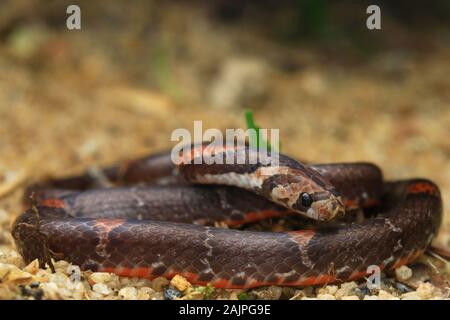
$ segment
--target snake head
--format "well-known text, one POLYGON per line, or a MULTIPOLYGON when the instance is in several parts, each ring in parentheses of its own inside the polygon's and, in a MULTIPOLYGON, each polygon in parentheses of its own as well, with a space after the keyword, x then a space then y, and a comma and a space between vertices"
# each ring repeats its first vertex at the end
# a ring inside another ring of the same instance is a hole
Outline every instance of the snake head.
POLYGON ((281 204, 302 215, 315 220, 326 221, 331 220, 345 213, 345 209, 341 198, 335 188, 317 172, 306 167, 301 170, 288 168, 278 172, 270 181, 270 197, 276 202, 281 204))
POLYGON ((328 190, 322 190, 324 191, 315 192, 311 193, 303 192, 299 194, 297 201, 293 204, 292 209, 305 215, 310 218, 317 220, 326 221, 334 219, 339 216, 343 215, 345 212, 344 206, 341 197, 328 190))

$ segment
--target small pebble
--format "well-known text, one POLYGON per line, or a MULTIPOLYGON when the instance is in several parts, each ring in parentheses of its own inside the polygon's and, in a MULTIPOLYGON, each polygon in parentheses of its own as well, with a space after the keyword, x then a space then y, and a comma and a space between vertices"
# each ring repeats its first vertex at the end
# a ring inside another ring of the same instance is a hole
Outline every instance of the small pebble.
POLYGON ((429 299, 433 296, 433 291, 434 293, 435 288, 431 283, 425 282, 427 283, 421 283, 418 287, 416 291, 419 296, 424 300, 429 299))
MULTIPOLYGON (((201 300, 204 298, 204 294, 201 292, 197 291, 194 291, 190 292, 181 298, 183 299, 181 300, 201 300)), ((229 295, 231 296, 227 298, 231 300, 236 300, 238 299, 237 294, 233 292, 229 295), (234 293, 235 297, 233 295, 234 293)))
POLYGON ((69 279, 65 274, 58 272, 54 273, 49 275, 49 281, 53 282, 54 283, 59 287, 61 288, 65 287, 67 282, 69 279))
POLYGON ((399 298, 392 295, 386 291, 384 290, 379 290, 379 291, 378 295, 379 299, 384 300, 399 300, 399 298))
POLYGON ((412 289, 408 286, 402 283, 398 282, 395 283, 395 288, 401 293, 405 293, 410 292, 415 290, 412 289))
POLYGON ((94 292, 104 295, 106 295, 110 294, 110 290, 107 285, 100 283, 96 283, 98 284, 94 284, 92 288, 94 292))
POLYGON ((0 250, 0 263, 9 264, 11 264, 15 265, 19 267, 23 266, 23 260, 19 253, 16 251, 12 249, 8 248, 2 246, 0 250))
POLYGON ((323 288, 318 289, 318 294, 329 294, 334 295, 336 294, 338 290, 338 286, 332 285, 330 285, 323 288))
POLYGON ((401 299, 404 300, 422 300, 421 296, 416 292, 409 292, 401 295, 401 299))
POLYGON ((88 299, 95 300, 101 300, 105 298, 106 297, 102 294, 98 293, 94 291, 90 291, 88 295, 88 299))
POLYGON ((336 300, 336 297, 334 295, 328 294, 318 294, 317 297, 319 300, 336 300))
POLYGON ((405 281, 411 278, 413 274, 412 269, 404 265, 396 269, 395 270, 396 279, 399 281, 405 281))
POLYGON ((70 263, 66 261, 62 260, 58 260, 60 261, 53 262, 54 268, 55 266, 56 271, 65 272, 70 265, 70 263))
POLYGON ((155 292, 152 288, 148 287, 143 287, 138 290, 137 297, 138 300, 150 300, 151 298, 155 293, 155 292))
POLYGON ((174 288, 168 288, 164 290, 164 295, 167 300, 173 300, 177 298, 180 298, 182 295, 180 291, 174 288))
POLYGON ((26 266, 23 270, 30 273, 31 274, 36 274, 39 270, 39 264, 38 259, 35 259, 26 266))
POLYGON ((364 296, 363 300, 379 300, 378 296, 372 295, 368 295, 364 296))
POLYGON ((164 300, 165 298, 165 297, 163 293, 164 292, 157 292, 152 296, 151 300, 164 300))
POLYGON ((110 273, 100 272, 95 272, 91 274, 89 278, 93 283, 104 283, 108 282, 112 280, 112 276, 110 273))
POLYGON ((280 287, 274 286, 270 286, 268 287, 262 287, 253 289, 249 292, 249 296, 254 299, 261 300, 278 300, 280 297, 282 293, 282 288, 280 287))
MULTIPOLYGON (((245 292, 239 292, 241 293, 236 292, 232 291, 234 292, 230 292, 228 297, 226 297, 226 299, 231 300, 248 300, 248 294, 245 292)), ((203 299, 203 298, 204 297, 200 298, 203 299)))
POLYGON ((357 286, 356 282, 346 282, 348 283, 343 283, 337 291, 335 295, 337 299, 341 299, 342 297, 347 296, 353 295, 355 294, 355 290, 357 287, 357 286))
POLYGON ((14 283, 23 283, 30 282, 32 278, 32 274, 31 274, 27 272, 23 271, 16 266, 15 265, 7 264, 0 263, 0 282, 9 283, 7 282, 14 283))
POLYGON ((342 300, 360 300, 358 296, 354 295, 350 295, 352 296, 345 296, 340 299, 342 300))
POLYGON ((87 288, 82 284, 84 283, 79 282, 77 283, 75 283, 72 288, 72 297, 75 299, 83 299, 86 295, 87 288))
POLYGON ((44 296, 48 298, 49 299, 57 299, 60 297, 58 293, 58 287, 55 283, 51 282, 47 282, 49 283, 42 283, 40 286, 44 293, 44 296))
POLYGON ((191 285, 185 278, 179 275, 175 275, 170 282, 171 285, 180 291, 184 291, 190 287, 191 285))
POLYGON ((31 297, 35 299, 36 300, 41 300, 44 294, 43 290, 37 287, 33 287, 30 285, 29 287, 21 285, 20 286, 21 294, 26 297, 31 297))
POLYGON ((120 289, 118 294, 121 297, 125 300, 136 300, 138 296, 138 292, 136 288, 132 287, 125 287, 121 289, 120 289))

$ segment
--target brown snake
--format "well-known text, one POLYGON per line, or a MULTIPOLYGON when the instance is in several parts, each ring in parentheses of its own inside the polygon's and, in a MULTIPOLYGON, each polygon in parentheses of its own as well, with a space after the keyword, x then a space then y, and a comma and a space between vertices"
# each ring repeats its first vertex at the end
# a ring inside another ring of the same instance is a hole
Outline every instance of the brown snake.
MULTIPOLYGON (((41 264, 51 263, 50 258, 65 259, 87 270, 113 272, 120 275, 152 278, 160 276, 171 278, 179 273, 192 283, 225 288, 247 288, 269 285, 303 286, 351 280, 366 276, 368 266, 375 265, 383 269, 392 269, 413 261, 424 252, 439 229, 442 213, 442 202, 439 189, 433 182, 424 179, 384 182, 380 170, 372 164, 362 163, 349 164, 305 165, 281 154, 278 166, 255 164, 192 164, 196 153, 192 152, 191 156, 175 169, 167 154, 160 154, 133 161, 121 166, 103 170, 103 174, 120 187, 95 190, 90 189, 96 180, 89 175, 51 181, 31 188, 35 193, 39 204, 18 217, 13 226, 12 233, 18 248, 26 262, 38 258, 41 264), (297 215, 325 221, 334 219, 357 207, 363 207, 368 215, 362 222, 337 223, 289 232, 261 232, 218 228, 211 225, 220 222, 232 227, 269 217, 297 215), (177 179, 177 183, 164 186, 151 184, 166 177, 177 179)), ((246 154, 254 152, 252 148, 245 147, 246 154)), ((223 149, 215 152, 237 152, 223 149)))

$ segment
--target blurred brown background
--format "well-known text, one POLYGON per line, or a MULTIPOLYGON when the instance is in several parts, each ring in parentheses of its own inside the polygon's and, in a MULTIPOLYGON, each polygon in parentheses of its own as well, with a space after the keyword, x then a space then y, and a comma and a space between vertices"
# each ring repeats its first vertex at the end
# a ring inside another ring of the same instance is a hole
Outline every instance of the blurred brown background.
POLYGON ((245 127, 243 108, 252 108, 259 125, 266 128, 280 128, 282 151, 297 157, 317 162, 372 160, 382 167, 388 179, 422 176, 436 181, 442 189, 446 208, 445 224, 438 240, 440 244, 450 246, 450 5, 448 1, 422 2, 398 1, 390 4, 386 1, 376 1, 382 12, 382 30, 371 31, 366 28, 366 8, 369 2, 339 1, 220 1, 213 4, 206 1, 98 1, 23 1, 3 0, 0 5, 0 177, 2 197, 0 201, 1 244, 10 248, 9 223, 21 210, 20 199, 25 183, 47 176, 77 173, 91 165, 104 165, 170 147, 171 130, 182 127, 192 129, 193 120, 204 120, 204 127, 228 128, 245 127), (81 30, 68 31, 65 23, 67 5, 77 3, 81 8, 81 30))

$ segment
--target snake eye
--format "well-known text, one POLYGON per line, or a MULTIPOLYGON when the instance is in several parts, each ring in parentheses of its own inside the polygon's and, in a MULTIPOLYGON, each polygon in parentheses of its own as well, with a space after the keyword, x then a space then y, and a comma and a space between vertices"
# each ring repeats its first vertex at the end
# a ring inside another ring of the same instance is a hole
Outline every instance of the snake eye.
POLYGON ((302 206, 307 207, 307 208, 311 206, 313 202, 313 200, 311 196, 308 193, 304 192, 300 194, 299 200, 301 200, 301 202, 302 206))

